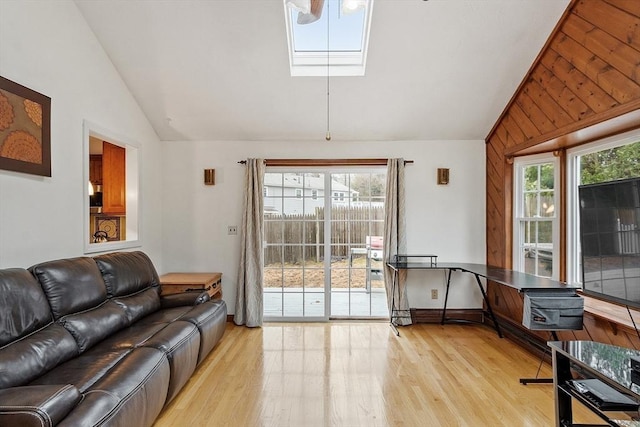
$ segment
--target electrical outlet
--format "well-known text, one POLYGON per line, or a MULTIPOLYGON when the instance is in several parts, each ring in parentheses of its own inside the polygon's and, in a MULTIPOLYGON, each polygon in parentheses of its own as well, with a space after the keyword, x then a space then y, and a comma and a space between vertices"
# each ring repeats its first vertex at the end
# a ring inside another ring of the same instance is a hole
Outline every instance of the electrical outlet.
POLYGON ((228 235, 237 235, 237 226, 228 226, 228 235))
POLYGON ((431 298, 434 299, 438 299, 438 289, 432 289, 431 292, 431 298))

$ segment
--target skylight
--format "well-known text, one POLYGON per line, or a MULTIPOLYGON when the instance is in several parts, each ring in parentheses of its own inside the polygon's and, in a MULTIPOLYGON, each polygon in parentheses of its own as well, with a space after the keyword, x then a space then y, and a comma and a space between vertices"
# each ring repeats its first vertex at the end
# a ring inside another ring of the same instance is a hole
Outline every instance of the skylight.
POLYGON ((332 76, 363 76, 365 69, 373 0, 284 0, 291 76, 327 76, 327 71, 332 76), (322 9, 311 10, 322 3, 322 9), (329 27, 329 36, 327 39, 327 27, 329 27))

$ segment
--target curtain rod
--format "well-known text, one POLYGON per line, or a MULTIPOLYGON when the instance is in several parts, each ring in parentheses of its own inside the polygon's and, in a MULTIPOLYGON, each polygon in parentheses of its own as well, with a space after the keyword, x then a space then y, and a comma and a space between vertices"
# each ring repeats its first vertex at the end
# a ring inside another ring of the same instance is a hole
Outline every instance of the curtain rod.
MULTIPOLYGON (((370 159, 364 158, 360 158, 356 159, 265 159, 265 166, 302 166, 304 167, 313 166, 387 166, 388 159, 384 158, 370 159)), ((404 164, 413 164, 414 160, 405 160, 404 164)), ((246 160, 240 160, 238 164, 246 164, 246 160)))

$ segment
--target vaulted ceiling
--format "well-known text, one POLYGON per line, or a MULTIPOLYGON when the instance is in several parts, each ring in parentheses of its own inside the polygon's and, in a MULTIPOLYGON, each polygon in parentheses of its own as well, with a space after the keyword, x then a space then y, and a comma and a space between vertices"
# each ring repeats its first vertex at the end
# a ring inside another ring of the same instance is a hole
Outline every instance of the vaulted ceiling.
MULTIPOLYGON (((76 0, 76 4, 162 140, 325 140, 327 97, 326 77, 290 77, 283 0, 172 0, 152 1, 76 0)), ((330 81, 330 123, 334 142, 350 140, 369 141, 484 139, 506 106, 567 6, 570 0, 375 0, 374 4, 366 73, 365 77, 332 77, 330 81)))

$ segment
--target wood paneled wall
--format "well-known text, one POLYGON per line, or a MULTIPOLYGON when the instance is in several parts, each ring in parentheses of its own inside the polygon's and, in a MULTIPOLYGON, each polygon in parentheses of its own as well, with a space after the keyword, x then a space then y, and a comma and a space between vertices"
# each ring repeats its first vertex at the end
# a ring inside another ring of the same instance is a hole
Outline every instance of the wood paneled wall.
MULTIPOLYGON (((572 0, 567 9, 519 87, 486 139, 486 184, 487 189, 486 220, 487 264, 505 268, 512 268, 512 157, 520 155, 553 151, 562 156, 567 148, 632 129, 640 127, 640 0, 572 0)), ((502 287, 490 284, 489 293, 498 315, 518 325, 522 318, 522 299, 502 287)), ((586 318, 584 336, 600 337, 599 342, 614 332, 611 327, 591 318, 586 318)), ((566 254, 562 253, 561 280, 564 276, 566 254)), ((638 340, 635 336, 624 340, 638 340)))
MULTIPOLYGON (((587 299, 585 314, 583 318, 583 329, 575 331, 558 331, 557 334, 560 340, 590 340, 630 348, 640 349, 640 337, 633 324, 640 325, 640 313, 633 311, 633 322, 625 308, 610 304, 587 299), (595 303, 597 307, 589 306, 595 303)), ((517 290, 504 286, 497 285, 491 287, 491 300, 492 308, 499 321, 505 335, 521 343, 524 347, 543 353, 546 348, 545 342, 552 339, 550 332, 546 331, 535 332, 528 330, 522 325, 523 297, 517 290)))

